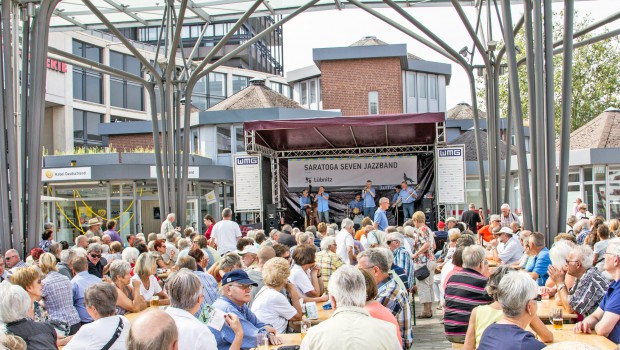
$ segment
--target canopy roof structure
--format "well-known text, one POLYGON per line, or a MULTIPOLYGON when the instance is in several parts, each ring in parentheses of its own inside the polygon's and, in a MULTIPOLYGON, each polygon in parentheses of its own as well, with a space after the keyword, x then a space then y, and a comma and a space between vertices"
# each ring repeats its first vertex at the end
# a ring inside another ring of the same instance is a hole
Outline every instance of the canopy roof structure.
POLYGON ((442 113, 431 113, 342 117, 290 120, 256 121, 244 122, 244 128, 245 132, 254 131, 257 135, 257 143, 276 151, 285 151, 320 149, 331 149, 359 147, 379 147, 434 144, 436 136, 436 123, 443 123, 446 115, 442 113))

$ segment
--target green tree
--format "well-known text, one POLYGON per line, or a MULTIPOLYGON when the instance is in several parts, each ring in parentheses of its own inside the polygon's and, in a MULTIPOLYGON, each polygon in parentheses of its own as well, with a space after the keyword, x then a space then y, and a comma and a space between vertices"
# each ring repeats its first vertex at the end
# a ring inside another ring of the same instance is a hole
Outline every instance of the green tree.
MULTIPOLYGON (((573 55, 571 121, 571 133, 597 116, 607 108, 612 107, 620 107, 620 41, 618 37, 609 39, 575 49, 573 55)), ((559 132, 561 118, 563 57, 561 53, 554 56, 554 83, 556 132, 559 132)), ((528 119, 528 91, 526 62, 524 62, 518 69, 520 92, 524 119, 528 119)), ((500 115, 506 118, 508 103, 508 74, 500 75, 499 81, 500 115)), ((563 13, 554 13, 554 41, 561 40, 563 36, 563 13)), ((525 37, 523 28, 515 38, 515 43, 521 52, 517 53, 517 61, 525 57, 525 37)), ((575 32, 586 27, 593 22, 589 15, 581 16, 575 12, 575 32)), ((481 108, 486 110, 485 87, 483 78, 479 78, 477 84, 477 94, 481 108)), ((589 39, 593 36, 589 34, 578 38, 576 42, 589 39)), ((502 63, 506 63, 505 57, 502 63)))

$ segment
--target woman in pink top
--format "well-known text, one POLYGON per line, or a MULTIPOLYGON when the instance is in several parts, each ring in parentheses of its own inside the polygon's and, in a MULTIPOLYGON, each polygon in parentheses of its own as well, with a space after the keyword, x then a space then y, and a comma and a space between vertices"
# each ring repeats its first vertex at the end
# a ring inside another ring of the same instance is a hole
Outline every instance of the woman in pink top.
POLYGON ((364 276, 366 285, 366 304, 363 308, 368 311, 371 317, 389 322, 395 325, 397 333, 397 336, 402 347, 403 341, 399 325, 395 317, 390 310, 374 299, 377 296, 378 292, 377 284, 372 276, 369 272, 361 268, 360 270, 364 276))

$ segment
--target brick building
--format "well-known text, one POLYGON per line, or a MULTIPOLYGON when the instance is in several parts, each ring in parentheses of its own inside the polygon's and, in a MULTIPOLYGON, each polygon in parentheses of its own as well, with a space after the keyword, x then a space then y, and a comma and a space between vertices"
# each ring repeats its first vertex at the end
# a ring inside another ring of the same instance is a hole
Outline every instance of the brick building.
POLYGON ((340 110, 343 116, 431 112, 446 111, 446 86, 449 82, 451 74, 451 65, 427 61, 408 53, 406 44, 388 44, 374 37, 366 37, 348 47, 318 48, 313 49, 314 65, 292 71, 287 74, 287 80, 293 88, 293 98, 303 106, 310 109, 325 110, 340 110))

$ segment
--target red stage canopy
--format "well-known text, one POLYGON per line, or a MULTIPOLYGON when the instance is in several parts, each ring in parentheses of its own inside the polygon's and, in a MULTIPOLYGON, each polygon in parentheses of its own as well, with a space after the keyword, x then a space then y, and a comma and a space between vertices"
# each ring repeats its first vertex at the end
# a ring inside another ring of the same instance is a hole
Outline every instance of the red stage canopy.
POLYGON ((433 144, 436 136, 436 123, 445 122, 445 112, 434 113, 402 114, 323 118, 288 120, 256 121, 244 122, 244 131, 255 131, 257 135, 256 142, 277 151, 367 147, 374 147, 433 144))

